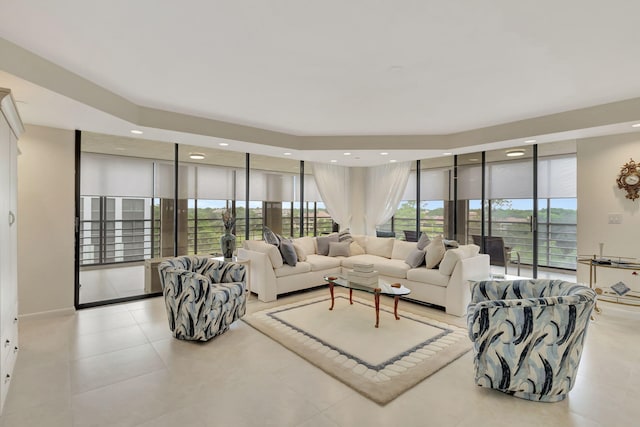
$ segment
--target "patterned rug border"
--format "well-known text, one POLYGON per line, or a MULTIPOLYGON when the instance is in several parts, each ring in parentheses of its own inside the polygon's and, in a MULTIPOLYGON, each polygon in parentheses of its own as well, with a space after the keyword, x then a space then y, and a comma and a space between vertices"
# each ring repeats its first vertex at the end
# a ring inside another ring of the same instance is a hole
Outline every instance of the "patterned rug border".
MULTIPOLYGON (((274 316, 279 312, 330 300, 325 296, 319 296, 288 304, 272 307, 243 317, 243 321, 340 381, 379 404, 384 405, 460 357, 471 349, 471 343, 468 339, 466 329, 422 315, 409 312, 404 312, 399 316, 450 332, 443 332, 377 366, 372 366, 345 351, 325 342, 309 333, 274 316)), ((370 302, 354 296, 354 302, 368 306, 373 310, 373 306, 370 302)), ((336 299, 349 299, 344 296, 337 295, 336 299)), ((393 313, 381 306, 380 311, 393 313)))

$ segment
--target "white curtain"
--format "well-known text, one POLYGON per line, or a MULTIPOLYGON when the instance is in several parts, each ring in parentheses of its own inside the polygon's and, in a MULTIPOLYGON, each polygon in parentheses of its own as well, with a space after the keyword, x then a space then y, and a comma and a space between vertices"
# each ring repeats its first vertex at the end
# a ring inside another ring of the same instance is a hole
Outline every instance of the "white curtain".
POLYGON ((403 162, 399 163, 391 163, 374 167, 367 168, 366 179, 365 204, 366 202, 365 219, 365 230, 367 235, 375 235, 376 226, 385 223, 393 216, 404 193, 408 180, 410 172, 411 162, 403 162))
POLYGON ((350 227, 351 220, 350 197, 350 173, 349 168, 336 165, 316 163, 311 163, 311 167, 317 188, 323 202, 332 219, 339 224, 341 228, 346 228, 350 227))

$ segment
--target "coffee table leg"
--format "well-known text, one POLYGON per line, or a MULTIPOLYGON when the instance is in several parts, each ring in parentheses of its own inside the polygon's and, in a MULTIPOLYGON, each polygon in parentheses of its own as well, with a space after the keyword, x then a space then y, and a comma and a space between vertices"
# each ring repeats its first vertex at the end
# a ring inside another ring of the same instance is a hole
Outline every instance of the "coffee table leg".
POLYGON ((350 304, 353 305, 352 296, 353 291, 350 287, 349 294, 350 300, 350 304))
POLYGON ((376 314, 376 322, 375 327, 378 328, 379 326, 379 314, 380 298, 380 294, 379 292, 375 292, 374 295, 375 306, 376 314))
POLYGON ((400 318, 398 315, 397 310, 399 298, 399 296, 395 296, 394 299, 394 312, 395 318, 396 320, 400 320, 400 318))
POLYGON ((329 309, 329 310, 333 310, 334 304, 334 286, 333 282, 329 281, 329 287, 331 298, 331 306, 329 309))

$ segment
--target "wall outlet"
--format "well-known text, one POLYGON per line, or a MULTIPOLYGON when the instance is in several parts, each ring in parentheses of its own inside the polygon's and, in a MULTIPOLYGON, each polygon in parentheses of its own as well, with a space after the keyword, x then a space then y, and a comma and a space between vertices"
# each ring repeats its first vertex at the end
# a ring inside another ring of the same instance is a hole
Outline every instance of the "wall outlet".
POLYGON ((616 213, 609 213, 608 216, 608 224, 622 224, 622 214, 616 213))

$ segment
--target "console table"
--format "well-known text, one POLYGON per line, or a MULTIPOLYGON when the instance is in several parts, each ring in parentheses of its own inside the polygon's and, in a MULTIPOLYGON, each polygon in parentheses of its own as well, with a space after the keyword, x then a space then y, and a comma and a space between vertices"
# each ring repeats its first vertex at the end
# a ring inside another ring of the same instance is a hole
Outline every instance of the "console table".
MULTIPOLYGON (((594 256, 578 256, 577 263, 585 265, 589 265, 590 269, 589 278, 589 284, 590 288, 594 289, 598 295, 613 299, 611 302, 628 305, 640 305, 640 292, 631 290, 623 295, 618 294, 609 287, 601 287, 597 286, 597 268, 604 268, 633 271, 640 270, 640 263, 636 258, 620 257, 598 257, 594 256)), ((596 305, 594 311, 600 313, 601 309, 596 305)))

